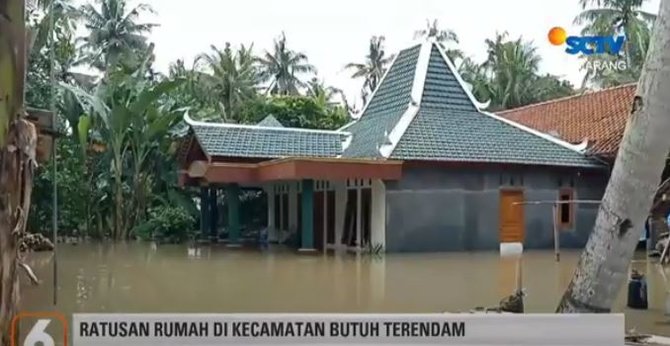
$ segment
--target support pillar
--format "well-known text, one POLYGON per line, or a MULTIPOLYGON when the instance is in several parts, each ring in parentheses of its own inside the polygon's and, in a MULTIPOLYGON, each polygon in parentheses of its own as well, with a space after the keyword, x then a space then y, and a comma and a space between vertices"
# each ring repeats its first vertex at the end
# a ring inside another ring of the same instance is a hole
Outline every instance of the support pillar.
POLYGON ((226 186, 226 198, 228 210, 228 246, 239 246, 240 242, 239 238, 240 234, 239 209, 239 193, 240 189, 238 184, 230 184, 226 186))
POLYGON ((210 240, 215 243, 218 239, 218 197, 218 189, 215 187, 210 187, 209 191, 210 211, 210 221, 209 225, 210 227, 209 232, 210 240))
POLYGON ((267 216, 268 242, 278 242, 278 234, 277 229, 278 225, 275 224, 275 194, 274 185, 270 185, 266 190, 267 202, 267 216))
POLYGON ((200 231, 200 237, 205 238, 209 229, 209 217, 210 216, 209 209, 210 211, 209 204, 209 188, 203 185, 200 189, 200 231))
POLYGON ((301 231, 297 229, 298 225, 298 209, 300 206, 300 201, 298 201, 298 187, 299 183, 295 182, 290 182, 288 185, 288 206, 286 206, 288 209, 288 227, 287 231, 291 233, 295 232, 299 233, 301 231))
POLYGON ((301 217, 302 215, 301 243, 300 251, 315 251, 314 246, 314 217, 313 213, 314 199, 314 181, 310 179, 304 179, 302 182, 302 191, 301 206, 302 210, 301 217))
POLYGON ((371 228, 371 238, 370 240, 373 247, 380 245, 383 252, 386 247, 386 190, 384 182, 380 180, 373 180, 372 185, 371 228))
POLYGON ((362 214, 363 210, 362 205, 362 189, 357 187, 356 192, 357 197, 356 227, 356 240, 355 245, 357 252, 361 249, 363 245, 362 238, 362 214))
POLYGON ((347 201, 347 197, 348 189, 347 191, 346 181, 343 181, 334 183, 335 187, 335 214, 336 218, 335 223, 335 245, 336 249, 342 249, 344 246, 341 241, 343 236, 345 225, 345 214, 347 201))

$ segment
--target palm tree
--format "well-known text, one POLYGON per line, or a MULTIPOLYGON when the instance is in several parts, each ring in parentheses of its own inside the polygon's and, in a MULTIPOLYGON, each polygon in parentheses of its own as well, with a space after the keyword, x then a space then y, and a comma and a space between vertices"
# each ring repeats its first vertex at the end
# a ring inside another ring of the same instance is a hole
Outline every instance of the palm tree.
POLYGON ((464 59, 459 69, 463 79, 472 85, 472 91, 476 98, 482 101, 487 100, 491 101, 491 110, 508 109, 546 100, 569 95, 573 92, 572 86, 567 82, 550 75, 538 75, 538 67, 541 59, 537 52, 537 48, 530 43, 523 41, 521 37, 515 40, 509 40, 507 33, 497 34, 495 38, 486 40, 488 57, 486 61, 480 65, 468 58, 464 59))
MULTIPOLYGON (((651 27, 656 19, 656 15, 640 10, 646 0, 579 0, 584 10, 573 21, 578 25, 585 25, 581 33, 585 35, 604 35, 625 34, 626 40, 624 45, 623 56, 627 64, 627 69, 622 71, 603 71, 587 70, 584 83, 590 81, 601 86, 609 86, 636 81, 639 77, 649 44, 651 27), (592 5, 596 8, 586 8, 592 5)), ((597 55, 586 56, 587 60, 583 68, 596 61, 611 61, 619 57, 597 55)))
POLYGON ((384 46, 385 36, 374 36, 370 39, 367 56, 364 63, 350 63, 345 66, 345 69, 353 69, 354 71, 352 78, 364 78, 365 80, 363 86, 362 93, 363 103, 366 103, 368 95, 370 95, 377 87, 386 70, 388 65, 393 59, 393 55, 386 55, 384 46))
POLYGON ((108 66, 113 66, 123 58, 134 55, 136 51, 145 51, 148 47, 147 40, 145 36, 156 24, 136 23, 142 12, 152 12, 152 8, 145 4, 140 4, 127 11, 125 0, 95 0, 99 5, 99 9, 91 4, 84 5, 81 9, 82 14, 86 19, 85 27, 91 32, 86 37, 82 38, 83 44, 80 49, 84 55, 83 61, 103 71, 107 70, 108 66))
POLYGON ((322 80, 321 82, 318 78, 314 77, 307 84, 307 95, 315 99, 319 105, 325 107, 335 102, 332 100, 337 96, 341 96, 343 92, 339 89, 331 86, 326 86, 322 80))
POLYGON ((261 67, 260 78, 262 82, 269 82, 268 91, 270 94, 289 95, 294 95, 299 93, 299 89, 306 85, 300 78, 300 74, 315 73, 316 69, 313 65, 309 64, 307 56, 303 53, 293 51, 288 48, 285 34, 282 32, 281 38, 274 40, 274 47, 272 52, 266 51, 264 55, 257 59, 261 67))
POLYGON ((557 309, 558 313, 591 313, 609 311, 612 307, 621 287, 627 279, 627 272, 639 240, 639 231, 647 218, 653 203, 654 193, 658 188, 667 157, 670 139, 667 135, 670 130, 670 118, 666 115, 670 104, 667 92, 670 87, 670 79, 666 73, 659 73, 659 67, 666 66, 670 56, 670 0, 661 0, 659 19, 654 29, 653 42, 639 82, 630 117, 621 144, 593 229, 571 280, 557 309))
POLYGON ((458 44, 459 40, 457 35, 454 31, 449 29, 443 30, 439 28, 437 19, 433 19, 432 23, 428 20, 426 20, 426 28, 415 31, 415 39, 420 37, 433 38, 441 47, 452 62, 456 63, 457 60, 462 60, 464 56, 462 51, 456 48, 449 48, 453 44, 458 44))
POLYGON ((223 120, 227 122, 240 122, 239 112, 242 105, 257 94, 255 88, 258 79, 258 75, 252 51, 253 45, 248 48, 243 45, 235 53, 228 42, 223 50, 211 45, 212 53, 199 55, 196 59, 196 65, 202 69, 199 78, 215 103, 219 106, 223 120))
POLYGON ((527 103, 532 94, 536 91, 532 81, 538 70, 541 58, 537 53, 537 48, 526 42, 523 42, 521 37, 514 41, 508 40, 507 33, 497 34, 494 40, 487 39, 486 41, 488 58, 484 65, 491 72, 493 82, 490 89, 490 93, 497 102, 500 107, 505 108, 520 106, 527 103))
POLYGON ((39 20, 35 23, 33 28, 36 32, 33 44, 33 50, 38 51, 47 44, 49 34, 51 25, 56 28, 52 34, 62 36, 69 36, 73 34, 76 28, 76 24, 81 18, 81 12, 73 5, 72 0, 37 0, 31 12, 39 12, 43 14, 39 20))

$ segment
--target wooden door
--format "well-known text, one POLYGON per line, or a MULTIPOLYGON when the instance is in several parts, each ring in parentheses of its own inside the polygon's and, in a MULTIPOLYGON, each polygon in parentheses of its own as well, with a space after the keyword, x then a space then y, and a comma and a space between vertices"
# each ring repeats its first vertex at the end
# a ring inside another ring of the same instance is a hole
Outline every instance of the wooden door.
POLYGON ((524 206, 520 204, 513 204, 515 203, 524 202, 523 190, 501 190, 500 195, 500 242, 524 242, 524 206))

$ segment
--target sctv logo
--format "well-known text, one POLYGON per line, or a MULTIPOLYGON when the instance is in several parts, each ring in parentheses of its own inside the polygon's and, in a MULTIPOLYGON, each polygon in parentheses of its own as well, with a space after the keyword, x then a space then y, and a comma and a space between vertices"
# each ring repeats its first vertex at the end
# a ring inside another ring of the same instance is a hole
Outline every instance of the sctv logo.
POLYGON ((613 55, 619 55, 619 53, 623 48, 626 39, 623 35, 615 36, 568 36, 566 30, 560 27, 553 27, 548 34, 548 39, 551 44, 558 46, 565 44, 567 45, 565 52, 573 55, 581 53, 585 55, 599 54, 603 54, 607 53, 613 55))
POLYGON ((11 342, 10 346, 55 346, 59 345, 68 346, 68 329, 67 320, 64 315, 56 312, 23 312, 16 315, 12 321, 10 338, 11 342), (23 340, 19 340, 19 324, 22 324, 24 328, 28 326, 28 333, 24 336, 23 340), (62 335, 62 344, 58 342, 51 333, 62 335))

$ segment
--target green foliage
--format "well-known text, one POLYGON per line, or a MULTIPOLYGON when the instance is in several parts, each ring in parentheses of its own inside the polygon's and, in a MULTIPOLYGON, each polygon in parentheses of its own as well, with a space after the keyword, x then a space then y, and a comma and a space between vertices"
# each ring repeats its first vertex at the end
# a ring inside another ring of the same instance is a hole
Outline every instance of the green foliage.
POLYGON ((367 100, 367 97, 374 91, 394 57, 393 55, 387 55, 384 47, 385 37, 383 36, 373 36, 370 40, 367 54, 363 63, 350 63, 345 66, 345 69, 354 70, 354 72, 351 77, 354 78, 363 78, 364 80, 363 88, 361 92, 361 96, 364 104, 367 100))
POLYGON ((623 34, 627 37, 622 52, 619 56, 601 55, 584 56, 585 61, 583 68, 587 72, 583 82, 584 85, 590 84, 596 87, 609 87, 634 82, 639 79, 649 45, 652 27, 656 18, 654 14, 643 11, 641 8, 647 0, 580 0, 583 10, 575 19, 575 24, 584 25, 582 35, 606 35, 623 34), (626 69, 593 69, 594 63, 602 63, 619 60, 626 61, 626 69))
POLYGON ((86 26, 90 31, 89 35, 83 38, 83 44, 81 48, 83 55, 82 61, 104 72, 127 59, 133 60, 138 57, 137 52, 145 52, 148 47, 146 37, 142 35, 149 33, 155 24, 136 23, 140 14, 144 12, 152 12, 151 8, 145 4, 140 4, 128 10, 126 0, 98 0, 99 7, 89 3, 85 5, 80 9, 86 21, 86 26))
MULTIPOLYGON (((85 163, 80 151, 78 143, 70 137, 58 141, 57 167, 58 209, 58 226, 64 235, 70 235, 81 234, 80 230, 84 230, 87 223, 88 184, 85 172, 85 163)), ((53 188, 52 162, 50 161, 44 165, 39 167, 35 175, 32 199, 33 203, 29 216, 28 229, 32 232, 50 235, 52 230, 53 188)))
POLYGON ((280 37, 274 41, 274 46, 272 51, 266 51, 263 55, 257 59, 261 67, 260 75, 261 81, 270 83, 267 89, 271 95, 298 95, 300 89, 307 85, 300 79, 301 75, 315 73, 316 69, 313 65, 309 64, 307 56, 303 53, 294 51, 288 48, 286 36, 283 32, 280 37))
POLYGON ((149 220, 139 225, 135 228, 135 233, 140 239, 147 240, 159 240, 163 242, 182 242, 188 239, 192 239, 196 236, 195 225, 195 220, 193 216, 183 208, 176 206, 162 205, 149 209, 149 220))
POLYGON ((275 96, 277 97, 260 98, 248 104, 243 113, 243 119, 255 124, 268 115, 272 115, 286 127, 293 127, 323 129, 336 129, 346 124, 348 120, 348 116, 346 111, 342 106, 336 105, 323 105, 318 103, 317 99, 311 97, 299 96, 275 96))
POLYGON ((471 84, 474 96, 481 101, 491 101, 490 109, 494 111, 518 107, 547 100, 570 95, 574 93, 574 89, 567 81, 563 81, 552 75, 540 75, 538 71, 541 58, 537 52, 537 48, 529 42, 524 41, 521 37, 515 40, 509 39, 507 33, 497 34, 495 38, 486 40, 488 58, 482 64, 478 64, 467 58, 459 66, 460 73, 464 80, 471 84))

